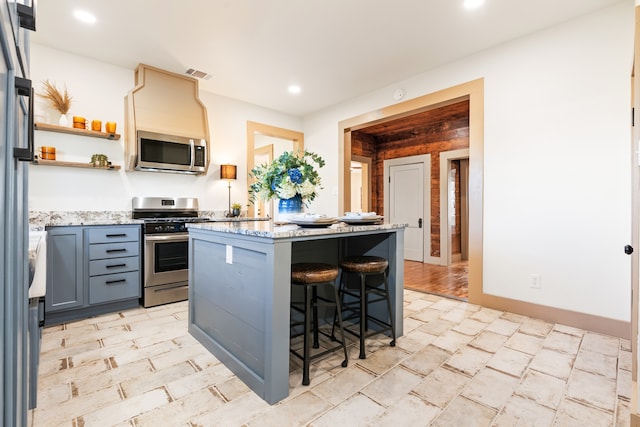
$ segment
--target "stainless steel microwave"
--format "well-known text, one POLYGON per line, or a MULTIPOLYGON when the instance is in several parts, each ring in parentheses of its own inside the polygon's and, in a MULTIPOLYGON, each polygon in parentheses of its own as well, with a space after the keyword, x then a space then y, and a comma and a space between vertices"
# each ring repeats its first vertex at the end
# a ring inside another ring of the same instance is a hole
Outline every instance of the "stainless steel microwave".
POLYGON ((207 173, 207 140, 169 135, 146 131, 137 130, 137 155, 136 170, 199 174, 207 173))

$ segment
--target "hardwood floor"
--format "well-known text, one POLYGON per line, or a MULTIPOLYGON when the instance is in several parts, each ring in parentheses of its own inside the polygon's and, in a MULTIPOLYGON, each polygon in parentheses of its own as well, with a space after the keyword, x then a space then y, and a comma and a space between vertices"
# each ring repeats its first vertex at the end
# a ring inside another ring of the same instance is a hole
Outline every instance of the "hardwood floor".
POLYGON ((447 267, 404 260, 405 274, 405 288, 421 292, 434 294, 442 296, 464 300, 468 299, 468 261, 461 261, 454 263, 447 267))

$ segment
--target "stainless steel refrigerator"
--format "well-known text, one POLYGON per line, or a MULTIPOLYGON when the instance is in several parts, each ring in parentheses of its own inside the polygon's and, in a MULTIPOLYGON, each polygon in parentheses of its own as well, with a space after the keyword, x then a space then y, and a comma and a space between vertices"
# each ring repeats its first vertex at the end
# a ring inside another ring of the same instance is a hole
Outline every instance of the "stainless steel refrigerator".
POLYGON ((33 91, 29 73, 29 32, 35 29, 35 0, 27 0, 31 4, 24 4, 25 0, 1 0, 0 7, 1 30, 0 35, 0 53, 3 58, 0 62, 0 172, 2 176, 0 191, 1 210, 0 217, 1 234, 0 239, 0 274, 2 278, 2 290, 0 297, 1 328, 0 351, 3 356, 0 374, 2 405, 2 426, 26 426, 29 403, 29 381, 34 379, 29 370, 28 281, 28 208, 27 201, 28 179, 28 162, 33 159, 33 91))

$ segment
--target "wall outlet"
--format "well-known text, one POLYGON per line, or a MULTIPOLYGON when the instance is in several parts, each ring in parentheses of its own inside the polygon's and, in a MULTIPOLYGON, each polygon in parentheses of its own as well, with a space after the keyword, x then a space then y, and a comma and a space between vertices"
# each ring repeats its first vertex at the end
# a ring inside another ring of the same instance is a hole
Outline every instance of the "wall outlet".
POLYGON ((529 284, 531 288, 539 289, 541 288, 540 279, 540 275, 538 274, 530 274, 529 280, 529 284))

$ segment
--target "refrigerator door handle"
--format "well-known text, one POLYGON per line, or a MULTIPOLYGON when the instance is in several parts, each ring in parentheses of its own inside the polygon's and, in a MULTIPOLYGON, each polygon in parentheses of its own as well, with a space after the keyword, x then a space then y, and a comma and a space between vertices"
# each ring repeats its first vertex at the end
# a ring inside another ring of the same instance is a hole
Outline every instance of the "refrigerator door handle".
POLYGON ((24 148, 14 147, 14 151, 13 154, 15 159, 22 161, 28 161, 30 162, 34 160, 34 92, 31 80, 19 77, 15 77, 15 87, 18 95, 29 97, 28 126, 27 138, 28 140, 28 147, 24 148))
POLYGON ((19 17, 19 23, 20 27, 24 28, 29 30, 36 31, 36 0, 32 0, 32 6, 29 6, 19 3, 16 4, 17 8, 17 12, 19 17))

